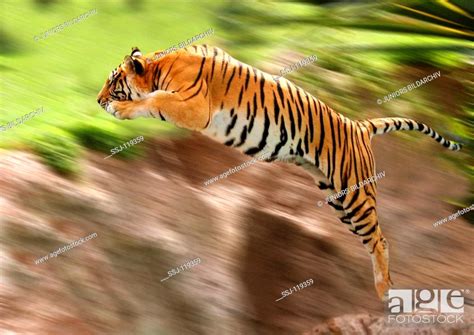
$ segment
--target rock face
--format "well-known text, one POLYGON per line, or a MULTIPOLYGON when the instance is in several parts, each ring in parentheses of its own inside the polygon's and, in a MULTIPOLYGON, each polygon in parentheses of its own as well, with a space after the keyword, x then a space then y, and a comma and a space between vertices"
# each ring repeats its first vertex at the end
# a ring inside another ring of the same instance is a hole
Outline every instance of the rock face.
MULTIPOLYGON (((325 198, 303 170, 281 163, 258 163, 207 186, 205 181, 249 160, 236 152, 197 135, 182 139, 147 142, 147 157, 136 161, 104 160, 101 154, 91 153, 82 161, 83 173, 79 179, 67 180, 55 175, 30 154, 21 152, 0 153, 1 297, 1 330, 10 334, 302 334, 392 334, 382 323, 383 305, 376 297, 369 258, 360 242, 341 225, 327 206, 317 207, 316 202, 325 198), (98 236, 54 257, 36 261, 70 243, 94 233, 98 236), (311 278, 315 283, 278 301, 284 291, 311 278), (202 261, 191 268, 187 262, 198 257, 202 261)), ((390 243, 392 275, 396 288, 469 288, 473 271, 472 227, 461 218, 435 229, 431 224, 453 212, 442 208, 438 198, 461 196, 466 189, 460 178, 431 168, 436 162, 427 152, 410 159, 412 149, 385 140, 377 157, 378 171, 386 171, 386 177, 379 182, 379 212, 382 228, 390 243)), ((427 334, 454 334, 433 326, 427 334)), ((472 307, 465 305, 465 321, 472 315, 472 307)), ((466 329, 458 327, 455 334, 468 334, 466 329)))
POLYGON ((369 335, 373 334, 390 335, 437 335, 460 334, 471 334, 474 329, 474 325, 465 324, 457 327, 447 326, 439 326, 401 327, 387 326, 383 317, 378 317, 367 314, 362 314, 358 315, 346 315, 341 317, 333 318, 315 327, 309 332, 305 332, 304 335, 321 335, 344 334, 350 334, 369 335))

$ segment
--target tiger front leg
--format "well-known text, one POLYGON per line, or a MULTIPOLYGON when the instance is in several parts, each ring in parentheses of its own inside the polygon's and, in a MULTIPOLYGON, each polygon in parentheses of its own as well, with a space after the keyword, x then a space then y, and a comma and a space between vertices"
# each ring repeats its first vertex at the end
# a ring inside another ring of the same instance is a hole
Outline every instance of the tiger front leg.
POLYGON ((133 119, 141 116, 148 117, 158 118, 172 123, 179 127, 191 130, 201 130, 205 128, 209 121, 210 116, 209 101, 200 93, 190 98, 179 92, 175 91, 154 91, 141 100, 133 101, 112 101, 107 109, 107 111, 120 119, 133 119))
POLYGON ((110 114, 119 119, 133 119, 137 118, 141 116, 146 116, 146 113, 140 100, 138 101, 113 101, 108 104, 105 110, 110 114))

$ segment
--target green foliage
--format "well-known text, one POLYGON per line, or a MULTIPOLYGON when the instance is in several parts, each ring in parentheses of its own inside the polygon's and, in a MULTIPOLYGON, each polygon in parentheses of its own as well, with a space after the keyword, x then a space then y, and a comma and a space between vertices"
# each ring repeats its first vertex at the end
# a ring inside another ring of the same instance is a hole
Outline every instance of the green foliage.
POLYGON ((33 151, 39 155, 43 159, 44 163, 60 174, 67 176, 73 176, 79 173, 80 167, 78 163, 78 159, 81 154, 81 149, 76 140, 67 133, 54 128, 53 128, 33 136, 31 144, 33 151))
POLYGON ((115 123, 111 122, 101 122, 100 124, 92 121, 87 122, 80 122, 74 126, 69 130, 71 134, 75 136, 80 144, 85 147, 94 150, 107 153, 114 147, 123 142, 128 141, 132 134, 132 132, 121 127, 115 123))
MULTIPOLYGON (((79 157, 80 146, 109 154, 110 150, 138 136, 150 137, 173 136, 180 134, 175 127, 158 119, 139 119, 128 121, 115 119, 98 106, 96 98, 110 71, 116 67, 130 51, 132 46, 139 46, 143 52, 151 52, 160 49, 165 49, 212 27, 213 10, 218 4, 163 1, 158 3, 148 0, 136 1, 124 0, 97 2, 46 0, 25 1, 3 0, 2 5, 2 23, 0 29, 0 74, 1 78, 0 93, 0 125, 4 125, 39 107, 44 107, 44 113, 12 129, 0 133, 0 148, 29 148, 41 154, 50 166, 63 173, 73 174, 76 168, 72 161, 79 157), (93 9, 98 9, 96 14, 38 41, 33 40, 35 36, 93 9)), ((139 144, 113 157, 134 157, 144 148, 144 144, 139 144)), ((212 35, 197 43, 212 43, 212 35)))

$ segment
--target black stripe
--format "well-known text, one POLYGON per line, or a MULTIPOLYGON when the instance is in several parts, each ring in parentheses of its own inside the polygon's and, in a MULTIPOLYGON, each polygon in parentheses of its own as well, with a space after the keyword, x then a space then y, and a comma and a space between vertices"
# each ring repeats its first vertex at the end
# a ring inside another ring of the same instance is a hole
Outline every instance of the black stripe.
POLYGON ((225 76, 229 63, 228 61, 225 61, 224 70, 222 79, 225 79, 225 76))
MULTIPOLYGON (((344 133, 344 139, 346 139, 342 142, 341 155, 341 160, 340 167, 341 171, 340 175, 344 177, 341 178, 341 189, 343 190, 347 188, 348 186, 349 173, 347 168, 345 168, 345 166, 347 155, 348 145, 347 141, 348 137, 347 132, 347 127, 346 123, 342 123, 342 125, 344 133)), ((346 196, 347 195, 343 195, 340 200, 343 204, 346 196)))
POLYGON ((293 103, 295 101, 294 98, 292 91, 292 85, 287 85, 289 93, 290 93, 290 96, 293 103))
POLYGON ((224 143, 226 146, 231 146, 233 143, 235 139, 231 139, 227 141, 224 143))
POLYGON ((296 153, 302 157, 304 156, 304 153, 301 147, 302 141, 302 139, 300 138, 297 145, 296 149, 296 153))
POLYGON ((375 231, 377 227, 377 223, 373 225, 367 232, 363 233, 358 233, 359 236, 368 236, 375 232, 375 231))
POLYGON ((233 147, 239 147, 244 144, 247 137, 247 126, 246 124, 243 128, 243 129, 240 136, 240 142, 233 147))
POLYGON ((368 243, 372 240, 372 237, 370 237, 370 238, 366 240, 362 240, 362 242, 364 245, 368 243))
POLYGON ((159 84, 158 86, 159 79, 157 80, 160 70, 158 64, 155 68, 152 78, 153 82, 152 91, 158 90, 159 84))
MULTIPOLYGON (((365 202, 362 202, 361 204, 351 210, 351 212, 346 214, 344 218, 350 219, 354 217, 354 216, 358 214, 358 213, 362 208, 365 204, 365 202)), ((346 211, 347 211, 351 208, 346 207, 345 210, 346 211)))
POLYGON ((317 105, 318 103, 319 117, 320 135, 319 144, 317 154, 318 152, 318 162, 320 157, 322 153, 322 147, 323 149, 325 135, 324 124, 322 109, 321 108, 318 100, 316 100, 317 105))
MULTIPOLYGON (((371 250, 370 254, 373 254, 375 250, 376 245, 378 244, 379 240, 375 240, 377 241, 374 243, 372 251, 371 250)), ((371 240, 370 238, 369 242, 371 240)))
POLYGON ((360 230, 364 229, 366 227, 371 223, 369 222, 367 222, 367 223, 356 226, 355 225, 354 231, 357 232, 360 230))
POLYGON ((329 205, 335 209, 336 210, 342 211, 343 209, 343 207, 339 205, 334 203, 335 202, 328 202, 328 206, 329 205))
POLYGON ((377 128, 370 120, 366 121, 371 125, 373 129, 372 132, 375 134, 377 132, 377 128))
POLYGON ((308 128, 305 129, 304 139, 304 143, 305 153, 307 154, 309 153, 309 149, 308 136, 309 138, 308 132, 308 128))
MULTIPOLYGON (((164 88, 164 90, 167 90, 169 86, 172 82, 173 81, 173 77, 171 77, 169 81, 164 88)), ((166 80, 163 80, 163 85, 165 81, 166 80)))
POLYGON ((342 134, 341 129, 341 125, 339 124, 343 124, 343 122, 338 113, 337 115, 336 113, 337 117, 337 127, 336 127, 338 135, 338 140, 339 142, 338 147, 342 147, 343 142, 342 141, 342 137, 341 139, 342 134))
POLYGON ((269 134, 270 120, 268 114, 266 106, 264 109, 264 118, 265 116, 264 124, 264 128, 263 132, 262 137, 258 146, 259 147, 255 147, 248 149, 245 153, 245 154, 252 155, 263 150, 266 145, 266 140, 269 134))
POLYGON ((253 127, 255 116, 256 118, 257 108, 257 100, 256 93, 254 93, 253 100, 253 110, 248 132, 250 133, 253 127))
POLYGON ((274 91, 272 91, 273 95, 274 113, 275 122, 277 125, 278 121, 277 123, 279 116, 280 112, 280 108, 278 104, 277 99, 275 95, 274 91))
POLYGON ((336 160, 336 153, 337 149, 336 147, 337 145, 335 135, 336 128, 334 127, 332 115, 329 115, 329 112, 328 114, 329 120, 330 128, 332 143, 332 163, 333 167, 332 171, 328 169, 329 175, 329 179, 333 184, 333 177, 335 172, 336 160))
POLYGON ((234 77, 236 70, 236 69, 234 66, 232 73, 232 74, 228 82, 226 90, 224 95, 227 95, 228 91, 229 91, 230 85, 234 77))
POLYGON ((315 166, 319 168, 319 156, 316 146, 314 148, 314 154, 315 166))
MULTIPOLYGON (((127 87, 129 91, 128 95, 127 96, 128 99, 131 100, 132 100, 131 93, 132 91, 129 85, 128 86, 127 78, 124 79, 125 84, 127 87)), ((138 92, 137 93, 139 96, 138 92)))
MULTIPOLYGON (((206 58, 203 58, 202 60, 198 74, 195 80, 192 85, 188 87, 185 91, 186 91, 192 88, 196 85, 200 78, 201 78, 204 65, 206 58)), ((163 81, 166 79, 166 76, 165 78, 163 81)))
POLYGON ((161 115, 161 111, 159 111, 159 115, 162 121, 166 121, 166 120, 162 114, 161 115))
MULTIPOLYGON (((349 194, 353 194, 352 198, 346 206, 346 210, 352 207, 353 204, 357 201, 359 197, 358 197, 360 193, 359 189, 356 189, 356 190, 349 193, 349 194)), ((351 160, 350 160, 351 162, 353 161, 351 160)), ((356 173, 357 175, 357 170, 356 173)), ((355 158, 355 155, 354 156, 355 158)))
POLYGON ((203 82, 205 81, 201 81, 200 85, 196 92, 192 95, 189 97, 183 100, 185 101, 189 100, 198 95, 202 88, 203 82))
POLYGON ((359 222, 360 222, 367 218, 371 213, 371 212, 375 210, 375 209, 372 205, 371 207, 364 211, 363 215, 357 219, 356 223, 359 222))
POLYGON ((254 79, 255 83, 257 83, 258 75, 257 71, 253 66, 252 68, 254 75, 254 79))
POLYGON ((287 100, 289 111, 290 122, 291 138, 294 139, 295 135, 295 124, 293 114, 293 112, 289 101, 287 100))
POLYGON ((414 125, 412 121, 408 121, 407 124, 408 122, 409 130, 413 130, 414 129, 414 125))
POLYGON ((241 87, 241 88, 238 100, 238 107, 240 107, 242 101, 243 93, 243 87, 241 87))
MULTIPOLYGON (((370 157, 366 147, 365 148, 365 144, 361 144, 362 140, 359 133, 357 133, 356 141, 357 145, 355 148, 359 153, 360 157, 364 157, 368 158, 370 157), (366 149, 365 153, 361 150, 366 149)), ((368 167, 367 162, 368 164, 372 165, 370 161, 368 163, 366 159, 361 159, 361 164, 363 165, 364 171, 373 171, 373 167, 372 166, 368 167)), ((357 132, 359 132, 361 128, 357 128, 357 132)), ((364 177, 361 181, 366 179, 368 177, 364 177)), ((364 189, 365 191, 365 186, 364 189)))
POLYGON ((301 131, 302 121, 303 117, 301 111, 301 110, 297 102, 295 102, 296 107, 296 111, 297 121, 298 127, 297 128, 300 133, 301 131))
POLYGON ((205 127, 204 125, 204 129, 207 129, 208 125, 209 125, 211 120, 211 116, 209 114, 209 117, 207 121, 205 127))
POLYGON ((285 108, 285 98, 281 87, 279 82, 277 82, 277 86, 278 96, 279 94, 281 104, 283 109, 285 108))
POLYGON ((249 135, 252 130, 255 118, 256 117, 252 114, 249 125, 248 130, 249 135))
POLYGON ((300 94, 299 89, 297 89, 297 95, 298 101, 300 104, 302 112, 302 118, 305 114, 305 111, 303 101, 300 94))
POLYGON ((211 75, 211 81, 213 78, 214 71, 216 59, 217 54, 218 54, 216 49, 214 49, 214 53, 212 62, 211 75))
POLYGON ((245 84, 245 90, 247 90, 249 82, 250 75, 250 71, 248 67, 245 69, 247 70, 245 84))
POLYGON ((253 114, 254 118, 257 112, 258 105, 257 104, 257 93, 254 93, 253 100, 253 114))
POLYGON ((331 188, 330 185, 328 185, 322 182, 319 182, 318 187, 321 190, 325 190, 331 188))
POLYGON ((277 157, 280 150, 287 142, 288 140, 288 135, 286 130, 286 126, 284 122, 284 118, 282 113, 281 117, 280 132, 280 141, 276 146, 274 151, 271 156, 272 157, 277 157))
MULTIPOLYGON (((226 130, 226 136, 228 136, 235 125, 237 120, 237 115, 238 114, 234 115, 231 121, 231 122, 228 126, 226 130)), ((233 112, 233 109, 232 110, 233 112)))
MULTIPOLYGON (((166 79, 170 73, 172 68, 173 68, 175 62, 179 59, 179 54, 178 57, 175 58, 173 62, 172 64, 171 62, 170 68, 163 79, 163 81, 162 81, 160 86, 163 86, 165 83, 166 79)), ((172 77, 171 79, 173 79, 172 77)), ((205 58, 204 59, 205 61, 205 58)), ((169 83, 168 84, 169 86, 169 83)))
MULTIPOLYGON (((349 173, 353 170, 356 177, 356 180, 359 180, 359 176, 356 164, 357 160, 356 155, 354 148, 355 143, 354 139, 354 135, 353 126, 355 127, 354 123, 351 121, 348 126, 349 130, 348 128, 349 135, 347 135, 348 143, 352 144, 350 148, 348 148, 349 154, 350 156, 348 160, 349 161, 348 174, 347 179, 349 179, 349 173)), ((348 193, 353 195, 352 196, 352 197, 348 204, 346 204, 345 208, 347 209, 352 207, 352 206, 358 198, 360 192, 357 188, 355 191, 348 193)), ((344 199, 346 199, 346 196, 344 196, 344 199)))
MULTIPOLYGON (((332 168, 332 164, 330 158, 330 150, 328 150, 327 153, 326 157, 327 165, 327 172, 330 177, 331 175, 331 173, 333 169, 332 168)), ((335 184, 332 182, 334 181, 329 178, 328 178, 332 185, 333 184, 335 184)))
POLYGON ((265 105, 265 97, 264 88, 265 80, 263 74, 262 77, 260 81, 260 93, 262 109, 265 105))
POLYGON ((239 79, 242 73, 242 68, 243 68, 241 63, 239 63, 239 79))
POLYGON ((227 56, 225 55, 227 54, 223 53, 221 64, 221 68, 220 71, 222 71, 224 66, 226 62, 225 57, 227 56))
MULTIPOLYGON (((204 94, 204 98, 205 96, 206 98, 209 92, 209 85, 206 85, 206 90, 204 94)), ((206 74, 205 83, 209 83, 209 74, 206 74)))
MULTIPOLYGON (((309 140, 312 144, 314 137, 314 133, 313 116, 314 109, 313 111, 312 105, 309 100, 308 95, 306 95, 307 102, 308 108, 308 117, 309 135, 309 140)), ((313 102, 314 104, 314 99, 313 102)))

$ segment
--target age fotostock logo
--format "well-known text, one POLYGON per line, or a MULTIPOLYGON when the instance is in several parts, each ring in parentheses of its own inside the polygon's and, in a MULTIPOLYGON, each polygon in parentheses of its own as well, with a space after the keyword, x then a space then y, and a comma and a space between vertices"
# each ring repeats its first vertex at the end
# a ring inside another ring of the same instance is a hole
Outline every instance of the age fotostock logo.
POLYGON ((464 307, 464 293, 469 293, 469 290, 455 289, 390 289, 388 303, 388 316, 387 320, 389 324, 412 324, 457 323, 464 323, 463 319, 464 307))

